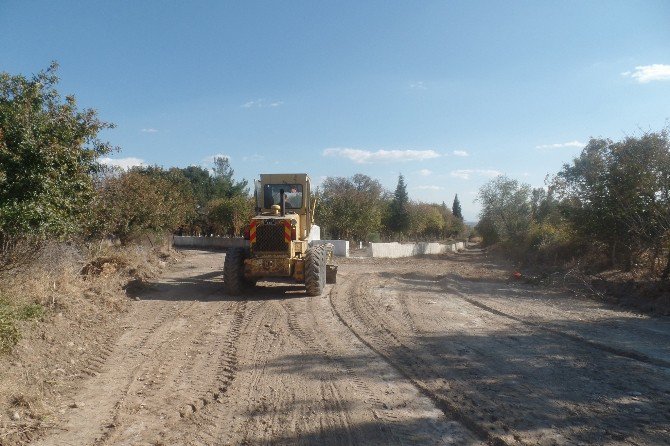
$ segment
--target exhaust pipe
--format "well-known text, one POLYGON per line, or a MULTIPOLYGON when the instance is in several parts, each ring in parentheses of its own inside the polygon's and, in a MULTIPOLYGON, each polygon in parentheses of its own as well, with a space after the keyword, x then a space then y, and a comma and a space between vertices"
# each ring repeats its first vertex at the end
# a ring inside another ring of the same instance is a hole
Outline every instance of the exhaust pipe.
POLYGON ((282 217, 285 216, 285 193, 284 189, 280 189, 280 212, 282 217))

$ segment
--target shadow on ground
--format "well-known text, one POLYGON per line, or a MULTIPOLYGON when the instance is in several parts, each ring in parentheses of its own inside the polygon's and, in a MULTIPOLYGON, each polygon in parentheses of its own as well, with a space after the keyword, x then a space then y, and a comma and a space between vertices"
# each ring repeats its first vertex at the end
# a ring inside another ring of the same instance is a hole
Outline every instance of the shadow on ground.
MULTIPOLYGON (((471 426, 478 426, 486 435, 479 435, 485 440, 511 435, 532 443, 561 439, 588 444, 624 441, 646 444, 667 444, 670 428, 670 384, 667 379, 668 369, 650 366, 566 341, 549 333, 527 332, 512 327, 491 331, 487 334, 417 335, 404 340, 402 345, 376 345, 373 336, 370 344, 400 373, 394 378, 405 382, 408 378, 427 391, 428 395, 446 410, 446 414, 471 426)), ((371 360, 368 354, 339 356, 326 352, 322 354, 298 354, 283 356, 265 366, 270 370, 304 379, 322 380, 326 377, 346 383, 351 377, 347 374, 336 376, 328 375, 329 364, 335 362, 370 380, 389 379, 384 366, 371 360)), ((348 433, 336 429, 277 439, 277 443, 335 444, 348 433)), ((374 444, 374 432, 379 426, 354 426, 359 438, 358 444, 374 444)), ((411 422, 402 430, 412 429, 411 422)), ((345 406, 356 402, 344 401, 345 406)))
POLYGON ((214 271, 205 274, 175 279, 162 279, 144 282, 138 285, 129 287, 126 291, 130 297, 142 300, 189 301, 260 301, 277 299, 281 300, 285 299, 302 298, 306 296, 304 284, 283 284, 267 281, 259 281, 256 287, 250 287, 242 296, 231 296, 224 293, 223 287, 222 272, 214 271))

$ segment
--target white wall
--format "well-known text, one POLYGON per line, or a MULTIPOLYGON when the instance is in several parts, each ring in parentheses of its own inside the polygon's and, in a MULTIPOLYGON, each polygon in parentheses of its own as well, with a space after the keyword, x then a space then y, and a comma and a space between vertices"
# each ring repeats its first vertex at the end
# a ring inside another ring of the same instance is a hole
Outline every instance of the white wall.
POLYGON ((457 242, 449 244, 429 243, 424 242, 401 244, 396 241, 391 243, 370 243, 369 247, 369 251, 372 257, 385 258, 394 258, 407 257, 428 254, 441 254, 447 252, 455 252, 465 247, 464 242, 457 242))
POLYGON ((310 245, 320 245, 329 243, 333 245, 333 255, 341 257, 349 257, 349 241, 339 240, 314 240, 310 241, 310 245))

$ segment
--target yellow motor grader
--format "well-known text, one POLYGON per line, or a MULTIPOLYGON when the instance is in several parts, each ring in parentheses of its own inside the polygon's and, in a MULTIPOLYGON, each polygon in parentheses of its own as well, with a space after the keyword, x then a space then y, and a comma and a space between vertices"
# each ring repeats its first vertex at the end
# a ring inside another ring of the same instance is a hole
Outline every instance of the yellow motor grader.
POLYGON ((224 264, 224 289, 227 294, 239 295, 262 279, 272 279, 305 284, 307 294, 311 296, 321 295, 327 283, 335 283, 337 267, 331 264, 332 258, 332 246, 315 244, 311 247, 309 241, 314 238, 317 227, 313 223, 315 203, 311 202, 310 187, 310 180, 307 174, 260 174, 260 181, 255 181, 256 216, 252 218, 245 237, 249 240, 249 248, 232 248, 227 251, 224 264))

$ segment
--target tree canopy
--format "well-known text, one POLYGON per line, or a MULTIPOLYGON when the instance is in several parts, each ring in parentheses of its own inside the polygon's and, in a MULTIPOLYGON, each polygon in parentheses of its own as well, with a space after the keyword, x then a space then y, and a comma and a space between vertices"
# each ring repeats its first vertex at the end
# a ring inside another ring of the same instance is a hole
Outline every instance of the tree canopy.
POLYGON ((93 183, 91 175, 99 169, 98 157, 108 153, 114 148, 97 138, 101 130, 114 126, 99 119, 94 109, 78 109, 74 96, 61 97, 56 88, 59 80, 57 76, 58 64, 52 63, 47 69, 29 78, 0 72, 0 234, 28 234, 36 236, 60 236, 76 232, 88 209, 88 204, 93 196, 93 183))
POLYGON ((478 199, 482 206, 482 210, 477 228, 489 242, 502 241, 517 243, 522 241, 530 227, 531 219, 530 195, 531 191, 530 186, 504 176, 498 176, 482 186, 479 192, 478 199))
POLYGON ((366 239, 369 234, 379 232, 381 228, 384 205, 385 192, 381 184, 367 175, 357 174, 350 178, 338 177, 329 177, 325 179, 319 192, 316 213, 316 222, 321 225, 328 234, 335 238, 348 240, 355 239, 366 239))

